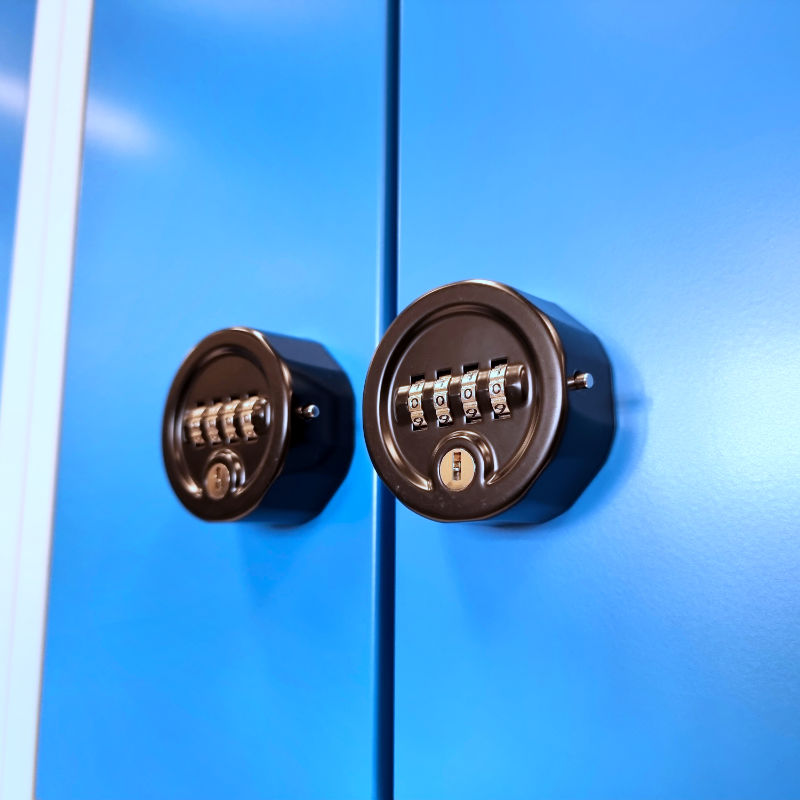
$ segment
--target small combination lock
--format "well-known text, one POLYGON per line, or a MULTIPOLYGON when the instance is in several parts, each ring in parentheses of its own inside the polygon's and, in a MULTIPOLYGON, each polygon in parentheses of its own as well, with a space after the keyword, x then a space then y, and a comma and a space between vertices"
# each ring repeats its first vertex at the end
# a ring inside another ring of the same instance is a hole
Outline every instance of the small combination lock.
POLYGON ((606 353, 596 337, 557 306, 533 298, 504 285, 486 281, 462 281, 433 290, 410 305, 393 322, 378 347, 368 371, 364 393, 364 432, 369 452, 379 476, 405 505, 425 516, 438 521, 477 520, 495 517, 508 522, 543 522, 556 516, 572 505, 606 460, 615 430, 611 370, 606 353))
POLYGON ((322 510, 343 480, 352 457, 354 430, 354 401, 349 381, 339 365, 319 343, 266 333, 248 328, 229 328, 209 335, 190 352, 178 371, 169 392, 163 420, 162 447, 167 475, 176 494, 189 511, 206 520, 235 520, 250 514, 282 524, 296 524, 310 519, 322 510))

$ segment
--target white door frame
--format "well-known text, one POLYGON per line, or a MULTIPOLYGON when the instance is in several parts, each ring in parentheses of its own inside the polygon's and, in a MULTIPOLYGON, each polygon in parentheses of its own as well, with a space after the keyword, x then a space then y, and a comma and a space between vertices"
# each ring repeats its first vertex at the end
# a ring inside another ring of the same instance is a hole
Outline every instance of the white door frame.
POLYGON ((34 800, 35 765, 53 517, 76 219, 78 200, 93 0, 39 0, 35 23, 10 288, 0 404, 0 800, 34 800))

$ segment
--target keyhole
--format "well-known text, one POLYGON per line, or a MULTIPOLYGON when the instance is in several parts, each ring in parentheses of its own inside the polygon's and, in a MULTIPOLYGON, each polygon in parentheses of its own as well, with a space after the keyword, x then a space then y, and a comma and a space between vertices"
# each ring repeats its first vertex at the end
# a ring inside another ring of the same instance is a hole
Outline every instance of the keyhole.
POLYGON ((214 500, 220 500, 227 495, 231 487, 232 474, 228 467, 223 463, 215 463, 208 468, 205 478, 205 485, 206 491, 209 497, 214 500))
POLYGON ((453 452, 452 461, 452 478, 454 482, 461 481, 461 450, 457 450, 453 452))
POLYGON ((438 464, 438 474, 443 485, 451 491, 458 492, 467 488, 474 480, 476 468, 475 461, 470 452, 460 447, 454 447, 442 456, 438 464))

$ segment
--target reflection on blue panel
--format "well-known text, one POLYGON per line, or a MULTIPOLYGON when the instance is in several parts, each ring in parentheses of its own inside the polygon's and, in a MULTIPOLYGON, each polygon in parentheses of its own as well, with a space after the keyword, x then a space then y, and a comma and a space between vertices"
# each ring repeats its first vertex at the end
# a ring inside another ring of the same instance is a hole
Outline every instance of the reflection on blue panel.
POLYGON ((152 1, 96 3, 52 566, 36 794, 42 800, 108 798, 367 798, 373 791, 373 673, 371 467, 359 440, 348 478, 318 520, 300 528, 279 531, 253 523, 210 524, 191 518, 172 494, 162 468, 159 437, 163 402, 175 371, 189 348, 209 332, 229 325, 247 325, 322 341, 358 386, 372 352, 374 333, 382 114, 383 10, 367 2, 231 3, 152 1))
POLYGON ((799 7, 790 3, 699 3, 641 4, 608 0, 602 3, 453 5, 409 2, 403 6, 401 307, 435 284, 476 276, 501 280, 560 304, 600 336, 613 359, 618 403, 618 433, 608 464, 574 508, 550 524, 508 534, 485 525, 436 525, 400 508, 397 523, 396 795, 402 800, 433 798, 784 798, 797 796, 800 783, 800 516, 800 432, 792 389, 781 380, 800 350, 800 227, 799 7))
POLYGON ((35 3, 18 1, 0 4, 0 367, 2 366, 3 350, 15 220, 25 114, 27 105, 27 88, 35 11, 35 3))

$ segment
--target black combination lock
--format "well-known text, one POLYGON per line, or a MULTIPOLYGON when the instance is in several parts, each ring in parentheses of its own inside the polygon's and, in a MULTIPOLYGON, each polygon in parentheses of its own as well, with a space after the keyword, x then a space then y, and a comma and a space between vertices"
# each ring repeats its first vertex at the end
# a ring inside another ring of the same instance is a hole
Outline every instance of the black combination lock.
POLYGON ((250 514, 282 524, 297 524, 312 518, 324 508, 346 475, 353 452, 354 426, 354 398, 347 376, 323 346, 315 342, 240 327, 221 330, 205 338, 188 355, 178 371, 169 392, 163 420, 162 447, 167 476, 177 496, 187 509, 204 520, 235 520, 250 514))
POLYGON ((364 434, 374 467, 388 488, 410 509, 437 521, 481 520, 496 517, 505 522, 545 522, 569 508, 605 462, 614 436, 614 408, 610 362, 598 339, 562 309, 493 281, 464 281, 437 288, 412 303, 394 321, 379 344, 367 374, 363 404, 364 434))

